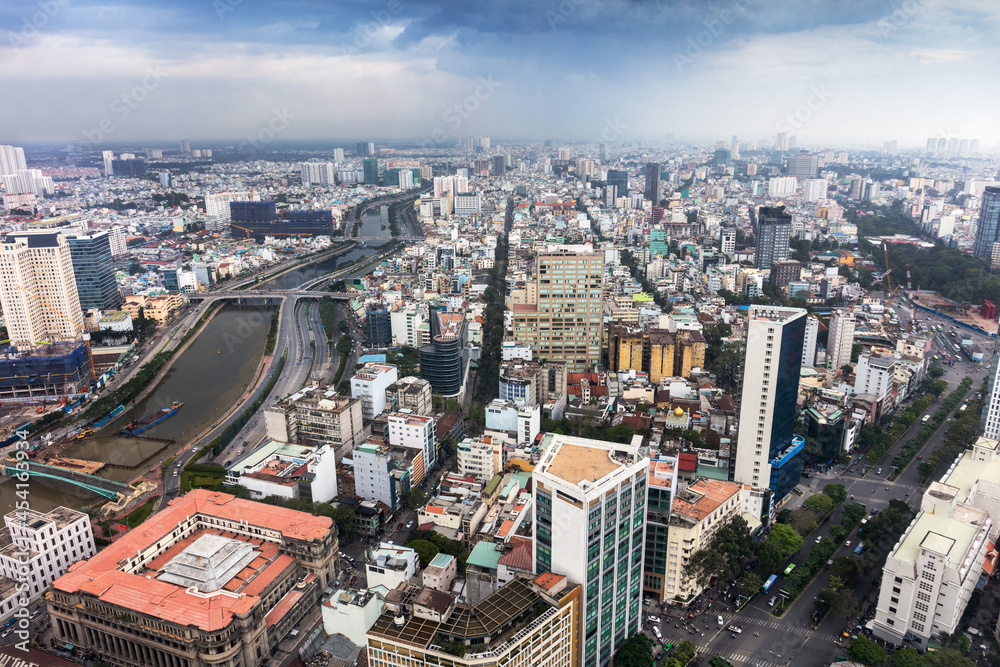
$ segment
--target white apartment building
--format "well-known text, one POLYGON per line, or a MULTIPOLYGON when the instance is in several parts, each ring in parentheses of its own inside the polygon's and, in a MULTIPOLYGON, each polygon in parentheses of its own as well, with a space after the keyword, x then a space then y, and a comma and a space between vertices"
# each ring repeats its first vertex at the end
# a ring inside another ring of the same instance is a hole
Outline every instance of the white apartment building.
POLYGON ((736 245, 736 229, 723 229, 721 232, 720 249, 722 253, 729 255, 735 253, 736 245))
POLYGON ((405 409, 388 415, 389 439, 391 444, 410 448, 421 449, 424 453, 425 468, 429 471, 436 465, 436 457, 437 443, 435 426, 436 422, 433 417, 416 415, 410 409, 405 409))
MULTIPOLYGON (((421 339, 421 325, 425 324, 424 312, 415 307, 408 307, 390 311, 390 327, 394 343, 398 345, 406 345, 417 348, 426 343, 421 339)), ((427 331, 429 336, 429 327, 427 331)))
POLYGON ((880 402, 891 390, 894 377, 896 361, 894 356, 887 354, 882 354, 869 351, 865 351, 860 355, 855 372, 856 378, 854 388, 855 393, 860 394, 864 393, 874 395, 880 402))
POLYGON ((981 418, 981 432, 984 437, 996 440, 1000 438, 1000 382, 997 381, 1000 372, 1000 338, 998 344, 994 351, 994 356, 987 380, 987 388, 984 398, 984 403, 981 418))
MULTIPOLYGON (((970 597, 983 570, 983 565, 989 543, 988 536, 992 528, 992 519, 986 511, 956 501, 951 507, 937 508, 933 511, 921 510, 886 559, 874 622, 873 633, 880 638, 897 645, 907 640, 926 650, 929 638, 955 631, 970 597)), ((929 498, 935 491, 933 483, 925 494, 923 505, 941 503, 929 498)))
POLYGON ((843 366, 851 363, 852 349, 854 340, 856 321, 855 315, 852 311, 845 309, 840 309, 831 314, 827 346, 827 368, 838 369, 843 366))
POLYGON ((482 208, 482 195, 479 193, 463 193, 461 194, 456 194, 454 198, 454 207, 456 216, 467 216, 472 214, 481 212, 482 208))
POLYGON ((807 202, 816 202, 826 197, 827 193, 828 183, 827 179, 807 179, 804 184, 803 200, 807 202))
POLYGON ((42 171, 37 169, 21 169, 11 175, 0 176, 6 193, 33 194, 39 197, 55 192, 53 179, 44 175, 42 171))
POLYGON ((50 232, 11 232, 0 244, 0 301, 9 337, 16 345, 29 347, 35 345, 36 341, 78 340, 83 329, 84 320, 79 299, 68 241, 62 234, 50 232))
POLYGON ((472 477, 484 483, 489 481, 503 469, 504 460, 504 452, 503 443, 498 439, 485 436, 477 438, 466 438, 457 445, 458 472, 460 475, 472 477))
POLYGON ((812 315, 809 315, 806 320, 805 334, 802 357, 802 366, 807 367, 815 366, 817 346, 817 338, 819 330, 819 319, 812 315))
POLYGON ((772 198, 791 196, 795 194, 797 185, 797 179, 792 175, 787 177, 773 177, 769 179, 767 195, 772 198))
POLYGON ((0 622, 5 622, 20 608, 19 601, 26 598, 31 603, 38 599, 54 580, 63 575, 74 562, 94 556, 96 550, 89 515, 60 506, 44 514, 33 510, 16 510, 5 515, 5 531, 9 536, 0 552, 0 622), (26 583, 27 590, 19 590, 26 583))
POLYGON ((0 176, 16 174, 18 170, 22 170, 27 168, 23 148, 9 145, 0 145, 0 176))
POLYGON ((327 162, 302 162, 300 171, 302 186, 306 188, 317 186, 335 185, 336 182, 335 177, 334 164, 327 162))
POLYGON ((107 228, 112 255, 114 257, 120 257, 128 254, 127 240, 127 236, 125 228, 121 226, 107 228))
POLYGON ((366 563, 367 583, 369 589, 382 585, 391 591, 396 588, 399 584, 408 582, 411 578, 416 576, 418 568, 418 556, 415 550, 408 547, 382 542, 377 548, 372 550, 366 563))
POLYGON ((236 201, 251 201, 255 199, 255 194, 251 191, 239 191, 235 192, 227 192, 211 194, 205 196, 206 215, 215 218, 229 219, 231 215, 229 203, 236 201))
POLYGON ((360 398, 362 402, 362 415, 365 422, 370 421, 383 412, 386 406, 386 389, 398 379, 397 367, 391 365, 369 362, 351 378, 351 394, 353 398, 360 398))
POLYGON ((591 667, 609 664, 621 643, 640 629, 647 492, 648 458, 640 454, 641 437, 637 436, 629 446, 549 433, 542 438, 539 449, 543 454, 533 473, 533 500, 536 510, 534 558, 538 572, 552 572, 582 583, 584 590, 581 603, 580 666, 591 667))

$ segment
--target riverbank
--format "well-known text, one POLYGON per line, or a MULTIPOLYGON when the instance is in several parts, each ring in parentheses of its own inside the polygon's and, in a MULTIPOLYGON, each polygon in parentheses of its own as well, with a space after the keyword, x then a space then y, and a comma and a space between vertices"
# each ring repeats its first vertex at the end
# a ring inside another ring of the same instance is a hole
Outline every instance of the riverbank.
POLYGON ((279 270, 271 274, 267 275, 258 282, 251 282, 245 285, 239 287, 236 289, 245 289, 262 285, 272 281, 292 271, 302 268, 311 264, 330 259, 349 252, 359 246, 356 241, 348 241, 347 242, 329 251, 323 251, 312 256, 309 256, 298 261, 293 261, 279 270))

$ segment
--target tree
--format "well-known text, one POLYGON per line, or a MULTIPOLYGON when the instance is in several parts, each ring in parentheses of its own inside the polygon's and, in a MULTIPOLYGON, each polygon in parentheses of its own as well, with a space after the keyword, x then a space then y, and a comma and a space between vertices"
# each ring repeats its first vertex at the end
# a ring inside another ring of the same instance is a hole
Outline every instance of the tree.
POLYGON ((710 667, 731 667, 731 663, 727 660, 719 656, 715 656, 711 658, 709 663, 710 667))
POLYGON ((848 655, 852 660, 863 664, 876 666, 885 664, 887 658, 887 654, 885 650, 874 642, 862 636, 852 640, 848 648, 848 655))
POLYGON ((428 541, 420 539, 407 541, 407 546, 415 550, 420 558, 421 563, 421 567, 427 567, 434 558, 440 551, 436 545, 428 541))
POLYGON ((855 343, 852 345, 851 358, 851 362, 855 363, 857 362, 864 347, 861 343, 855 343))
POLYGON ((845 485, 834 483, 830 483, 825 485, 822 490, 823 494, 829 496, 835 505, 838 505, 846 500, 848 495, 844 486, 845 485))
POLYGON ((760 589, 763 584, 763 581, 759 575, 752 571, 748 571, 744 575, 737 585, 737 589, 740 595, 744 597, 750 597, 760 589))
POLYGON ((713 548, 697 550, 691 557, 689 561, 684 567, 685 574, 693 578, 700 587, 707 587, 713 578, 723 578, 728 571, 725 553, 713 544, 713 548))
POLYGON ((854 367, 849 364, 844 364, 844 365, 840 367, 840 369, 845 375, 849 375, 853 373, 854 371, 854 367))
POLYGON ((771 530, 764 542, 773 544, 776 546, 783 557, 787 555, 798 551, 802 546, 804 542, 804 538, 795 531, 792 527, 785 524, 776 524, 771 530))
POLYGON ((350 505, 340 504, 334 507, 331 517, 338 528, 339 533, 343 535, 352 531, 355 517, 354 509, 350 505))
POLYGON ((831 498, 824 494, 815 494, 806 499, 803 504, 807 507, 817 512, 821 517, 827 515, 832 509, 834 504, 831 498))
POLYGON ((427 503, 428 499, 426 494, 421 489, 414 487, 403 494, 402 499, 403 503, 407 510, 413 510, 423 506, 427 503))
POLYGON ((644 633, 641 632, 634 635, 623 642, 615 656, 613 664, 617 667, 649 667, 652 661, 654 642, 644 633))
POLYGON ((923 657, 913 648, 906 648, 894 652, 892 656, 892 667, 924 667, 926 663, 923 657))
POLYGON ((933 379, 937 379, 941 377, 945 374, 945 370, 943 368, 940 364, 932 364, 928 370, 929 377, 933 379))
POLYGON ((839 614, 848 604, 851 596, 850 590, 845 587, 843 581, 840 577, 832 575, 829 580, 827 587, 821 590, 817 596, 816 605, 817 609, 823 612, 835 615, 839 614))

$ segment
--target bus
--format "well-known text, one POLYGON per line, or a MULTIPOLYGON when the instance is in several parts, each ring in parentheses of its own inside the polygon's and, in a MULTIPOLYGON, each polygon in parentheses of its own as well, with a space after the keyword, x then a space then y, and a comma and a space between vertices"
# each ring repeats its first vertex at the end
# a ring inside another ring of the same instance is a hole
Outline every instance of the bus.
POLYGON ((794 564, 789 564, 785 569, 783 573, 785 577, 786 576, 787 576, 795 569, 796 565, 794 564))
POLYGON ((861 554, 864 548, 864 544, 860 542, 859 543, 854 550, 855 555, 856 554, 861 554))
POLYGON ((777 578, 777 574, 772 574, 766 581, 763 585, 761 590, 764 594, 768 593, 772 586, 775 582, 777 578))

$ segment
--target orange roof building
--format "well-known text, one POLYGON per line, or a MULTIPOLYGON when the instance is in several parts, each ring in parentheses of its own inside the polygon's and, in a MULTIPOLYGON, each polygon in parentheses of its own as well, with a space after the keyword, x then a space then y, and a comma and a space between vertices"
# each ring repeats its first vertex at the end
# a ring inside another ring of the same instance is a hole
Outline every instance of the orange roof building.
POLYGON ((93 651, 109 664, 127 666, 144 663, 158 667, 196 667, 261 664, 315 604, 321 591, 336 579, 339 545, 332 519, 198 489, 174 500, 161 511, 88 560, 78 562, 54 583, 47 597, 55 641, 93 651))

